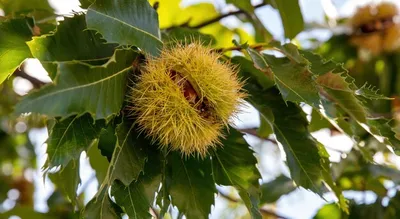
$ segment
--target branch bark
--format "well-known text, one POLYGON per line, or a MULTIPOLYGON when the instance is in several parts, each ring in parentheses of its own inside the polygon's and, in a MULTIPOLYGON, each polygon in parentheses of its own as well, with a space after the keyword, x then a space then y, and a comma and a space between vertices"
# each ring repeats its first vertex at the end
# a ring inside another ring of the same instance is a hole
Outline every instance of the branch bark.
MULTIPOLYGON (((232 51, 234 50, 236 51, 240 51, 244 49, 240 46, 233 46, 235 47, 221 48, 215 49, 214 51, 218 53, 223 53, 228 51, 232 51)), ((255 50, 260 51, 267 48, 272 48, 267 44, 269 43, 257 43, 259 44, 249 45, 249 48, 251 48, 255 50)))
POLYGON ((14 72, 14 76, 18 76, 27 80, 31 82, 34 88, 37 89, 41 87, 46 84, 46 83, 36 78, 29 75, 22 69, 18 69, 14 72))
MULTIPOLYGON (((222 20, 222 19, 233 15, 244 14, 247 12, 241 9, 236 11, 235 11, 224 14, 211 19, 196 25, 192 26, 189 27, 192 28, 198 29, 211 24, 219 21, 222 20)), ((261 3, 259 4, 254 6, 254 9, 256 9, 264 6, 268 4, 266 3, 261 3)))

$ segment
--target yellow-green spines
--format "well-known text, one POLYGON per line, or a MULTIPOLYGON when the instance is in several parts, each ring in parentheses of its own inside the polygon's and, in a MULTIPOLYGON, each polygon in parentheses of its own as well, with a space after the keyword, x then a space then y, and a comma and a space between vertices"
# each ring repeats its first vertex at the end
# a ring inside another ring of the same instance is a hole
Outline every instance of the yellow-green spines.
POLYGON ((221 129, 229 123, 229 118, 236 113, 244 95, 241 91, 242 83, 238 80, 236 71, 233 66, 219 62, 220 55, 215 53, 209 48, 197 43, 186 45, 178 45, 174 47, 164 49, 161 53, 160 57, 148 59, 142 72, 131 91, 132 112, 136 118, 139 126, 151 138, 158 141, 162 147, 167 147, 173 150, 178 150, 185 155, 196 155, 205 156, 209 148, 218 145, 220 136, 222 138, 221 129))

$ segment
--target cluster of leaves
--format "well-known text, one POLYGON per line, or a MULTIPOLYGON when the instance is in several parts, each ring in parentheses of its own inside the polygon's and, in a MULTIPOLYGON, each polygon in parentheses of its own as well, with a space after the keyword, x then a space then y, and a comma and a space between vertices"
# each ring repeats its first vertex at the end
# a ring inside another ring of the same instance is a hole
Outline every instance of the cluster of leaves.
MULTIPOLYGON (((109 0, 82 1, 82 7, 87 8, 85 13, 71 15, 57 24, 55 20, 44 19, 39 22, 35 18, 53 13, 45 2, 18 5, 15 1, 0 0, 0 6, 7 15, 0 20, 0 80, 2 92, 12 92, 11 81, 6 79, 16 76, 22 62, 28 57, 39 60, 48 73, 53 82, 44 86, 39 85, 27 95, 20 97, 14 93, 0 101, 11 109, 1 109, 1 120, 26 121, 45 114, 48 131, 46 171, 61 193, 71 204, 64 202, 63 208, 58 213, 69 210, 72 218, 76 213, 86 218, 119 218, 125 213, 131 218, 150 218, 151 214, 164 215, 174 206, 187 218, 208 218, 217 192, 216 185, 233 186, 253 218, 261 218, 260 205, 274 202, 282 195, 295 190, 295 186, 305 188, 322 196, 325 192, 334 192, 341 214, 348 215, 349 211, 357 208, 347 202, 341 190, 368 190, 366 183, 383 196, 387 194, 380 177, 394 180, 398 175, 395 169, 368 163, 350 170, 331 165, 328 154, 324 146, 311 135, 311 131, 327 128, 341 132, 351 137, 356 145, 363 143, 368 139, 378 145, 390 145, 394 151, 400 150, 400 143, 389 121, 375 116, 373 102, 389 101, 369 86, 359 86, 341 64, 323 58, 315 53, 298 49, 293 43, 282 44, 271 39, 271 35, 256 16, 255 9, 269 4, 280 12, 287 39, 292 39, 305 27, 297 0, 291 0, 287 2, 270 0, 253 7, 249 1, 226 0, 240 9, 236 14, 242 22, 253 24, 256 36, 250 36, 241 29, 229 29, 218 22, 222 17, 211 4, 192 5, 184 9, 180 8, 178 0, 170 1, 170 5, 144 0, 109 0), (164 44, 199 39, 215 47, 217 52, 224 53, 224 61, 237 64, 241 78, 246 80, 245 90, 250 94, 247 101, 260 112, 261 126, 256 130, 260 138, 272 138, 284 148, 291 178, 281 176, 270 182, 260 184, 261 176, 256 166, 257 160, 253 151, 243 137, 244 133, 233 128, 226 130, 226 138, 222 140, 223 146, 213 151, 204 159, 182 157, 179 153, 159 150, 157 142, 152 142, 137 131, 134 120, 125 116, 126 93, 137 73, 144 54, 157 56, 164 44), (81 206, 77 190, 80 183, 79 170, 79 159, 82 152, 86 152, 100 185, 97 193, 86 206, 81 206), (313 108, 312 118, 309 122, 300 105, 305 103, 313 108), (239 50, 243 56, 232 56, 230 50, 239 50), (358 176, 369 182, 358 182, 358 176), (241 42, 230 41, 236 36, 241 42)), ((16 137, 14 131, 5 129, 4 136, 0 140, 16 137)), ((359 149, 364 155, 355 162, 373 156, 368 149, 359 149)), ((385 210, 392 212, 396 203, 394 199, 385 210)), ((7 143, 10 148, 6 152, 15 151, 15 143, 7 143)), ((25 136, 31 128, 37 127, 36 123, 29 124, 25 136)), ((6 215, 19 215, 15 210, 6 215)))

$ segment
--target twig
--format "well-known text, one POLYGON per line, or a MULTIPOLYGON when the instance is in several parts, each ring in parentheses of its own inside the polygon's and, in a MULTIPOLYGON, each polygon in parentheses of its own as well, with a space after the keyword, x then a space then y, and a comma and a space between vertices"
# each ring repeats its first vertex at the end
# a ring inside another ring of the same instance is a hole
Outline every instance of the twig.
POLYGON ((277 144, 277 142, 273 139, 271 139, 259 136, 258 132, 257 134, 257 129, 255 128, 251 128, 249 129, 236 129, 239 131, 243 133, 252 135, 266 141, 268 141, 272 143, 277 144))
MULTIPOLYGON (((242 14, 246 13, 246 11, 240 9, 240 10, 235 11, 224 14, 211 19, 199 24, 192 26, 189 27, 192 28, 198 29, 216 22, 220 21, 222 19, 233 15, 242 14)), ((267 5, 267 3, 260 3, 262 4, 255 5, 254 8, 255 9, 259 8, 263 6, 267 5)))
MULTIPOLYGON (((289 218, 279 215, 276 213, 270 210, 262 208, 261 208, 259 209, 262 214, 264 214, 276 217, 276 218, 287 219, 289 218)), ((221 196, 222 197, 231 202, 238 203, 242 202, 240 201, 242 200, 237 199, 226 194, 218 189, 218 192, 221 196)))
MULTIPOLYGON (((229 51, 240 51, 244 49, 240 46, 233 46, 235 47, 221 48, 215 49, 214 51, 218 53, 221 53, 229 51)), ((266 43, 260 43, 256 44, 250 45, 247 47, 254 49, 258 51, 263 49, 266 48, 270 48, 270 46, 266 43)))
POLYGON ((27 80, 31 82, 34 88, 38 89, 39 88, 46 84, 46 83, 38 79, 27 74, 24 70, 18 69, 14 72, 15 77, 16 76, 18 76, 27 80))

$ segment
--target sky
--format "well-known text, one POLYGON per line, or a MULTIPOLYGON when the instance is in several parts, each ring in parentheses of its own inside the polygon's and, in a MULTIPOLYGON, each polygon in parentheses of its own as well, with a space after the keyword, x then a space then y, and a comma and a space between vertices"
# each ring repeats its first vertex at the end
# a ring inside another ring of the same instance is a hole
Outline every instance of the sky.
MULTIPOLYGON (((332 19, 339 17, 348 16, 352 14, 356 8, 369 2, 381 2, 376 0, 300 0, 300 4, 304 18, 307 23, 314 22, 323 23, 325 13, 332 19)), ((303 219, 312 217, 319 208, 327 202, 311 192, 301 189, 297 189, 296 191, 282 197, 276 204, 275 209, 278 214, 291 218, 298 219, 303 219)), ((45 153, 46 147, 47 131, 43 129, 41 130, 34 130, 29 134, 36 147, 36 152, 38 155, 38 164, 39 168, 32 173, 36 188, 35 197, 35 210, 43 212, 48 210, 45 202, 55 187, 51 183, 48 179, 43 183, 40 167, 45 161, 46 157, 45 153)), ((261 162, 258 166, 263 176, 263 182, 271 180, 282 173, 288 175, 288 170, 284 163, 285 157, 281 147, 277 148, 269 143, 261 141, 254 137, 246 136, 246 138, 262 155, 261 162), (263 149, 275 152, 271 154, 261 153, 263 149)), ((329 149, 340 146, 340 150, 346 151, 350 151, 352 146, 352 142, 348 137, 339 135, 332 138, 327 131, 322 131, 313 134, 320 142, 327 146, 332 160, 338 162, 341 158, 341 154, 329 149)), ((283 40, 283 29, 279 15, 279 13, 270 7, 266 6, 256 11, 257 15, 264 24, 278 40, 283 40)), ((96 180, 91 180, 88 185, 88 179, 92 179, 94 173, 87 161, 85 154, 81 155, 81 172, 82 184, 86 189, 87 196, 85 201, 88 201, 96 193, 97 184, 96 180)), ((55 8, 59 14, 68 14, 71 10, 78 11, 79 0, 49 0, 50 4, 55 8)), ((239 118, 237 125, 244 127, 256 127, 259 123, 259 118, 254 108, 248 108, 239 118)), ((50 80, 46 73, 37 60, 29 60, 26 71, 32 75, 46 81, 50 80)), ((215 4, 218 10, 225 13, 236 8, 232 7, 227 7, 224 0, 183 0, 181 4, 185 6, 199 2, 211 2, 215 4)), ((224 215, 224 210, 228 203, 223 198, 217 198, 216 205, 210 218, 219 218, 224 215)), ((328 31, 316 31, 299 34, 298 39, 304 39, 312 36, 322 39, 328 39, 332 34, 328 31)), ((32 87, 23 79, 16 78, 14 82, 17 86, 17 92, 21 94, 27 93, 32 87)), ((229 27, 240 25, 237 19, 233 17, 222 19, 223 24, 229 27)), ((367 196, 367 202, 372 202, 376 199, 372 193, 367 196)), ((358 196, 348 192, 346 195, 357 198, 358 196)), ((329 194, 326 199, 332 201, 333 197, 329 194)), ((304 107, 305 112, 310 112, 310 108, 304 107)), ((238 212, 245 212, 246 208, 241 208, 238 212)), ((253 0, 253 4, 259 3, 259 0, 253 0)), ((226 187, 221 189, 228 191, 226 187)), ((394 0, 390 2, 399 3, 394 0)), ((250 32, 253 30, 246 28, 250 32)))

